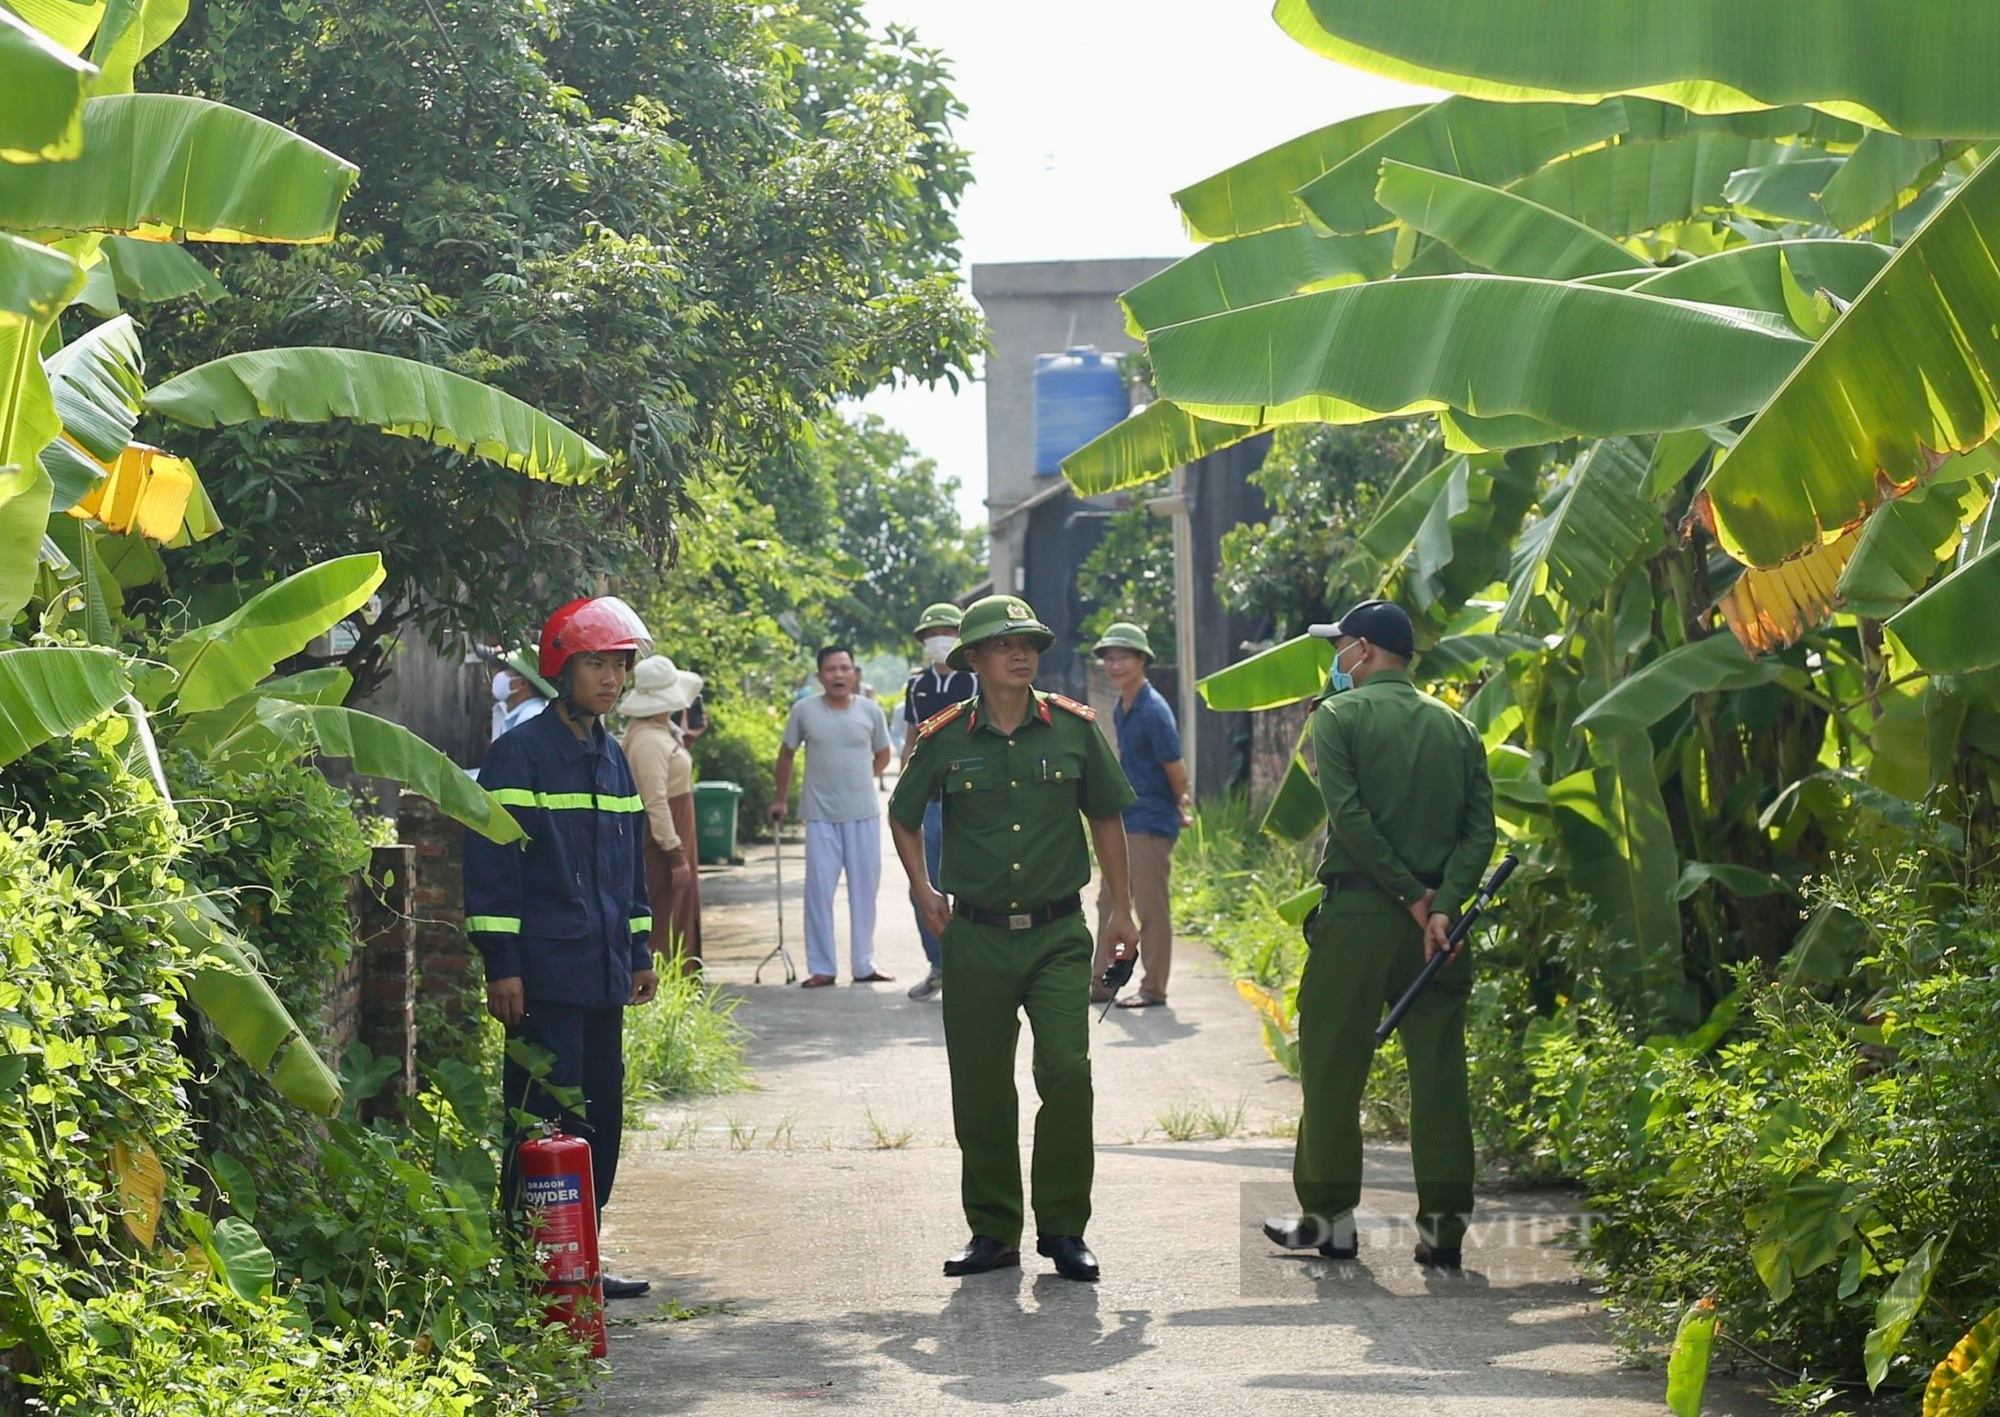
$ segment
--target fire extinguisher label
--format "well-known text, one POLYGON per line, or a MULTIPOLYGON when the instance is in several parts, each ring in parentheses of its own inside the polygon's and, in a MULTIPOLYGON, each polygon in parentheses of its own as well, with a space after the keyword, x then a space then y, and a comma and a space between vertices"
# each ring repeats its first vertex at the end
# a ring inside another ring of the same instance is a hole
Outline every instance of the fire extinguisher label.
POLYGON ((579 1204, 581 1200, 581 1175, 572 1173, 567 1175, 528 1176, 524 1178, 526 1204, 532 1208, 548 1208, 579 1204))
POLYGON ((580 1174, 524 1177, 524 1201, 538 1223, 533 1237, 548 1281, 558 1283, 587 1282, 589 1270, 583 1259, 587 1211, 583 1203, 580 1174))

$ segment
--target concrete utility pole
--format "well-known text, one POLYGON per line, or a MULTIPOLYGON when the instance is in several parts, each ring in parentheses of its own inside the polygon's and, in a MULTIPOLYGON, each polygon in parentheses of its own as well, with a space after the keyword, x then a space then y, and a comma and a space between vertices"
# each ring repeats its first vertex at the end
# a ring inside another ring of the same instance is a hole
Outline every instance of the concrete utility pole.
POLYGON ((1183 466, 1172 470, 1169 496, 1153 499, 1147 504, 1150 514, 1172 518, 1176 626, 1177 708, 1180 721, 1183 759, 1191 786, 1196 781, 1198 740, 1195 718, 1198 701, 1196 690, 1194 556, 1187 468, 1183 466))

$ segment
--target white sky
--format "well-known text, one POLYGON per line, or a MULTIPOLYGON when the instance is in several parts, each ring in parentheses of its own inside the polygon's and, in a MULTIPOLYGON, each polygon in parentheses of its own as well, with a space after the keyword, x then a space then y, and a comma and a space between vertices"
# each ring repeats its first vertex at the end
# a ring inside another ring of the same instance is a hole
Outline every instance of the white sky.
MULTIPOLYGON (((1342 118, 1420 100, 1429 92, 1341 67, 1306 51, 1278 30, 1261 0, 865 0, 873 24, 906 24, 953 61, 956 91, 971 109, 957 137, 972 152, 975 182, 959 210, 966 263, 1180 255, 1192 249, 1168 194, 1278 142, 1342 118)), ((894 424, 960 483, 959 508, 969 524, 985 524, 984 391, 973 385, 954 397, 944 385, 878 392, 862 404, 894 424)))

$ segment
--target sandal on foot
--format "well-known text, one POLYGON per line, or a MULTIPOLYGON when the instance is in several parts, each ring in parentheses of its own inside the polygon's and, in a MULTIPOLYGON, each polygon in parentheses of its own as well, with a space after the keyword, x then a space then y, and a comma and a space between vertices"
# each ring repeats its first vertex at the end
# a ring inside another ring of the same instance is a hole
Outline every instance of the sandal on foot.
POLYGON ((828 987, 834 985, 836 981, 834 976, 817 974, 808 977, 801 982, 800 987, 810 989, 828 987))
POLYGON ((1164 998, 1141 993, 1137 993, 1117 1000, 1117 1007, 1124 1009, 1136 1009, 1165 1006, 1168 1001, 1164 998))
POLYGON ((894 976, 877 971, 868 975, 854 978, 851 982, 855 984, 860 984, 894 982, 894 976))

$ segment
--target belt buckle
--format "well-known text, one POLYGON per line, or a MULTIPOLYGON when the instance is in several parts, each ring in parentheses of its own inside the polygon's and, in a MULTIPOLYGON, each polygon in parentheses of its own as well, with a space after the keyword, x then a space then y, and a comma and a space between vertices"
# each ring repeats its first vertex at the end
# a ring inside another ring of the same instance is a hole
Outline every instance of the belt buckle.
POLYGON ((1032 915, 1027 913, 1016 913, 1007 915, 1007 927, 1011 930, 1021 930, 1032 928, 1033 922, 1032 915))

